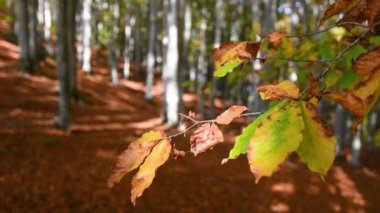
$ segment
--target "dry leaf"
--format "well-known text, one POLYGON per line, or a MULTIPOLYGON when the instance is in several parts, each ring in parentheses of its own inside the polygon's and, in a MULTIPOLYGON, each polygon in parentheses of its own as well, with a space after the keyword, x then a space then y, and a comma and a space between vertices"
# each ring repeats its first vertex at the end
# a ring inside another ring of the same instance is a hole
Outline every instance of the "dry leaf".
POLYGON ((270 42, 274 42, 278 41, 287 36, 287 34, 283 32, 273 32, 268 35, 270 42))
POLYGON ((119 183, 125 174, 135 169, 143 162, 145 158, 150 152, 152 147, 156 144, 157 140, 161 139, 165 137, 165 133, 158 131, 151 131, 144 134, 138 139, 130 144, 128 148, 119 156, 115 165, 108 179, 108 185, 111 189, 115 183, 119 183))
POLYGON ((227 124, 231 123, 231 121, 235 118, 239 117, 243 112, 247 110, 247 108, 246 106, 234 105, 235 106, 231 106, 228 110, 225 111, 216 118, 215 121, 216 123, 221 124, 227 125, 227 124))
POLYGON ((186 153, 184 151, 176 149, 177 148, 173 148, 172 150, 173 156, 174 154, 174 159, 179 159, 185 157, 186 153))
POLYGON ((191 151, 195 156, 200 153, 204 152, 209 149, 211 148, 218 143, 223 142, 224 138, 222 133, 218 127, 213 123, 207 123, 198 127, 193 133, 190 138, 191 151))
POLYGON ((292 81, 286 80, 285 80, 276 85, 266 85, 260 86, 255 90, 260 93, 261 98, 264 100, 270 100, 275 99, 279 100, 286 99, 297 99, 299 95, 299 89, 292 81))
POLYGON ((308 92, 312 97, 316 97, 319 101, 320 100, 322 96, 322 92, 320 87, 319 86, 317 79, 312 75, 310 75, 308 83, 308 92))
POLYGON ((377 47, 361 55, 354 61, 353 65, 356 72, 357 73, 361 75, 368 75, 372 73, 376 70, 380 68, 380 47, 377 47))
POLYGON ((373 27, 379 20, 380 22, 380 1, 378 0, 366 0, 367 4, 367 10, 368 22, 369 26, 373 27))
POLYGON ((170 154, 171 149, 171 145, 168 139, 164 139, 157 144, 152 150, 151 152, 146 158, 144 162, 140 167, 139 170, 133 178, 131 184, 131 200, 134 206, 136 203, 136 199, 141 196, 145 189, 149 187, 154 179, 157 168, 164 164, 167 160, 170 154))
POLYGON ((325 12, 319 23, 319 25, 321 25, 327 20, 330 18, 343 12, 347 12, 353 9, 360 1, 361 0, 336 0, 333 4, 329 6, 327 10, 325 12))

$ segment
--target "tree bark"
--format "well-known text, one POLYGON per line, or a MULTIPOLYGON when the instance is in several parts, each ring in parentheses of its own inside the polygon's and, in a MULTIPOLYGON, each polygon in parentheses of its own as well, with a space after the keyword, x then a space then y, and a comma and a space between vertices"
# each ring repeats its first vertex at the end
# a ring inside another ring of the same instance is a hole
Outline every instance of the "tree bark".
POLYGON ((82 66, 82 70, 87 73, 91 73, 91 41, 92 37, 91 22, 91 10, 92 0, 84 0, 83 7, 82 20, 83 18, 83 54, 82 58, 83 62, 82 66))
POLYGON ((29 39, 28 26, 28 7, 27 0, 19 0, 18 3, 17 7, 18 7, 17 13, 18 17, 18 41, 20 48, 20 63, 22 67, 23 70, 30 72, 31 70, 31 62, 29 57, 30 55, 29 39))
POLYGON ((155 62, 154 49, 156 33, 156 0, 150 0, 149 3, 149 31, 147 59, 147 71, 146 84, 146 88, 145 99, 149 101, 152 101, 153 95, 154 73, 154 66, 155 62))
POLYGON ((165 94, 165 98, 166 114, 167 122, 171 124, 176 124, 178 121, 178 107, 179 97, 177 77, 178 59, 178 41, 177 18, 177 0, 169 0, 168 4, 167 19, 167 23, 166 27, 168 39, 168 44, 166 54, 166 58, 165 63, 163 67, 163 77, 165 94))
POLYGON ((74 32, 69 30, 70 26, 70 24, 75 26, 75 22, 71 24, 71 17, 69 16, 74 16, 75 12, 74 8, 75 0, 61 0, 57 2, 57 63, 59 86, 59 100, 58 111, 57 126, 67 131, 70 129, 70 124, 71 110, 70 106, 72 93, 71 87, 72 87, 71 81, 72 79, 71 75, 73 74, 72 65, 73 60, 69 59, 74 57, 75 59, 75 55, 69 55, 72 54, 71 49, 74 44, 72 39, 73 35, 67 35, 74 32))

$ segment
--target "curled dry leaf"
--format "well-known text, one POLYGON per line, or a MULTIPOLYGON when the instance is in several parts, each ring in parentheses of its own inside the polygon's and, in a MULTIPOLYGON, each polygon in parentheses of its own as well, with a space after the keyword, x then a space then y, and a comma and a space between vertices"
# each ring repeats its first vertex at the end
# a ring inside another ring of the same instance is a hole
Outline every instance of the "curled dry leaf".
POLYGON ((213 123, 205 123, 207 124, 203 124, 196 129, 193 133, 190 138, 191 151, 195 156, 200 153, 204 152, 209 149, 211 148, 218 143, 223 142, 224 138, 222 133, 218 127, 213 123))
POLYGON ((259 42, 250 42, 246 41, 242 42, 229 41, 223 43, 219 48, 214 50, 213 56, 215 63, 216 70, 214 76, 218 77, 222 77, 233 70, 234 68, 238 66, 243 62, 250 59, 255 58, 258 52, 261 45, 261 41, 259 42))
POLYGON ((145 158, 150 152, 153 146, 161 139, 165 137, 165 133, 158 131, 151 131, 144 134, 138 139, 130 144, 128 148, 119 156, 113 169, 108 179, 108 185, 111 189, 115 183, 119 183, 125 174, 135 169, 143 162, 145 158))
POLYGON ((239 117, 243 112, 247 110, 247 106, 235 105, 233 106, 232 106, 217 117, 215 120, 216 123, 226 125, 232 122, 233 119, 239 117))
POLYGON ((319 25, 321 25, 327 20, 330 18, 343 12, 347 12, 352 10, 361 0, 336 0, 333 4, 328 7, 328 8, 325 12, 319 23, 319 25))
POLYGON ((167 161, 170 154, 171 149, 171 145, 169 140, 165 139, 159 142, 152 150, 151 152, 146 158, 143 164, 139 167, 139 171, 136 174, 132 179, 131 186, 131 202, 135 205, 137 198, 141 196, 145 189, 150 186, 155 176, 156 170, 167 161))
POLYGON ((271 100, 275 99, 279 100, 286 99, 297 99, 299 95, 299 89, 292 81, 286 80, 285 80, 276 85, 266 85, 260 86, 255 90, 260 93, 261 98, 264 100, 271 100))
POLYGON ((368 75, 372 73, 376 70, 380 68, 380 47, 377 47, 361 55, 354 61, 353 65, 356 72, 357 73, 360 75, 368 75))

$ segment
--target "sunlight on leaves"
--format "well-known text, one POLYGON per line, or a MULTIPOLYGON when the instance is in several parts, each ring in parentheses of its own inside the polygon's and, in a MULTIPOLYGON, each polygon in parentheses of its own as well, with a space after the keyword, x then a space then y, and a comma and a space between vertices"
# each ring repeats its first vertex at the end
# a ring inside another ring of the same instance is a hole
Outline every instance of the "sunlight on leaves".
POLYGON ((194 155, 195 156, 212 148, 217 144, 223 142, 224 138, 223 139, 223 134, 218 127, 218 126, 213 123, 207 123, 200 125, 193 133, 190 138, 191 151, 194 155))
POLYGON ((293 82, 289 80, 285 80, 276 85, 266 85, 260 86, 255 90, 260 93, 261 98, 264 100, 271 100, 275 99, 279 100, 286 99, 294 99, 298 98, 299 94, 299 89, 293 82))
POLYGON ((245 106, 235 105, 233 106, 232 106, 217 117, 215 120, 216 123, 226 125, 232 122, 232 120, 240 116, 243 112, 247 110, 247 107, 245 106))

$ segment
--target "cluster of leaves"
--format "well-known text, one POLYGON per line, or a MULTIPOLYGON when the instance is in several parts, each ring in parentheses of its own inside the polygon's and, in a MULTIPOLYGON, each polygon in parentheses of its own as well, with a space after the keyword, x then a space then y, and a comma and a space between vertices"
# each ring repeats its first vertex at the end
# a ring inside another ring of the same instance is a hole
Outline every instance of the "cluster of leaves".
MULTIPOLYGON (((256 183, 262 176, 271 176, 287 158, 291 153, 295 152, 311 171, 316 172, 324 179, 334 160, 336 140, 330 130, 326 127, 316 109, 317 105, 322 98, 326 97, 340 104, 356 117, 353 127, 354 131, 378 100, 380 95, 380 48, 371 46, 370 36, 377 35, 380 22, 380 0, 337 0, 326 11, 320 22, 321 25, 330 18, 343 12, 348 14, 337 23, 355 23, 342 26, 352 35, 348 46, 333 59, 326 60, 331 64, 316 77, 310 75, 307 87, 301 92, 297 85, 288 80, 273 84, 264 85, 256 88, 263 100, 274 100, 278 103, 258 117, 243 130, 242 134, 237 137, 234 146, 230 151, 228 157, 222 160, 222 164, 241 155, 246 154, 251 172, 256 176, 256 183), (345 55, 349 49, 358 44, 363 44, 367 46, 366 50, 351 63, 355 73, 361 77, 357 85, 345 91, 333 89, 327 79, 323 82, 324 78, 345 55), (364 26, 365 30, 359 30, 352 26, 364 26)), ((167 161, 171 153, 176 158, 185 154, 185 152, 175 149, 170 139, 185 133, 193 128, 198 127, 192 133, 190 139, 190 150, 195 156, 212 148, 217 144, 224 141, 223 134, 217 125, 229 125, 235 118, 252 114, 244 112, 248 109, 244 106, 235 105, 230 108, 213 120, 198 121, 193 113, 180 115, 193 123, 183 132, 169 136, 160 131, 150 131, 129 145, 128 149, 121 154, 108 180, 109 188, 120 181, 124 175, 133 170, 139 169, 132 180, 131 200, 134 205, 137 197, 142 195, 143 191, 151 185, 157 169, 167 161)), ((257 55, 263 43, 267 41, 272 49, 280 48, 278 44, 281 40, 295 36, 289 36, 284 33, 274 32, 257 42, 246 41, 238 42, 226 42, 214 51, 214 56, 216 70, 214 76, 223 77, 245 62, 257 59, 257 55)), ((263 61, 276 58, 269 54, 259 59, 263 61)))

